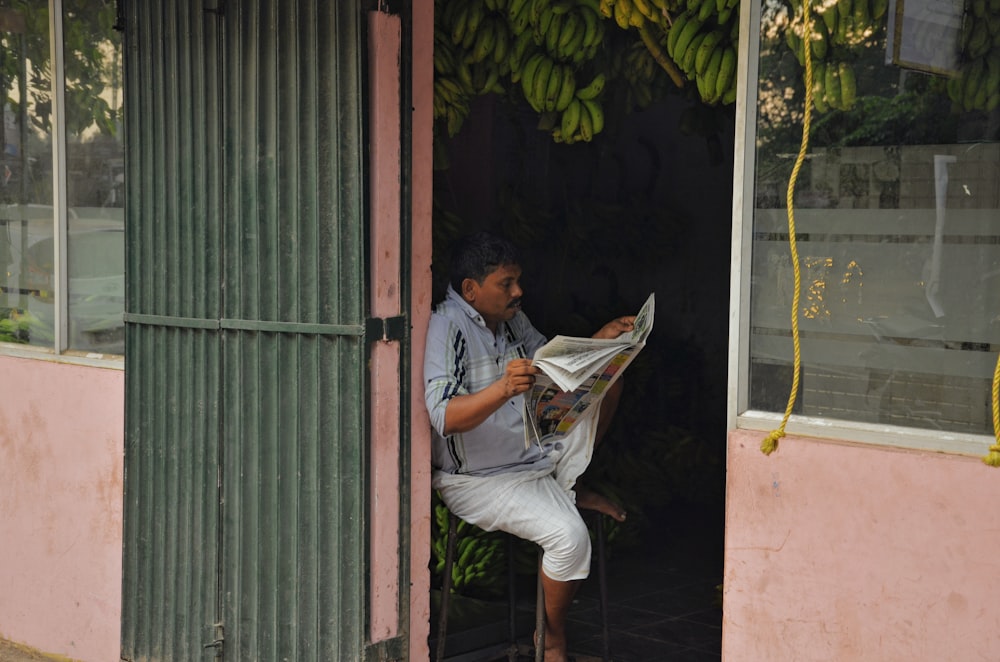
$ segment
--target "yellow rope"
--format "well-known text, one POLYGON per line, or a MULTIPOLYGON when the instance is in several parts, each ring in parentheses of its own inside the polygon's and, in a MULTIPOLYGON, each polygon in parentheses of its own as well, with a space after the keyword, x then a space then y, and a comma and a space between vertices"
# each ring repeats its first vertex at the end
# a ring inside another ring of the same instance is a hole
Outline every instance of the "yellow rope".
POLYGON ((996 443, 990 446, 989 453, 983 458, 983 462, 991 466, 996 467, 1000 466, 1000 356, 998 358, 994 373, 992 385, 992 415, 994 432, 996 443))
POLYGON ((797 249, 793 199, 796 181, 808 148, 813 99, 812 59, 811 54, 810 6, 811 0, 803 0, 803 42, 805 77, 805 96, 802 133, 800 148, 790 176, 786 196, 788 222, 789 244, 794 277, 793 299, 791 309, 791 328, 793 344, 793 381, 785 412, 779 427, 768 434, 762 442, 760 448, 764 454, 769 455, 776 450, 779 439, 785 435, 785 429, 795 404, 800 379, 801 367, 800 342, 798 324, 798 310, 800 298, 801 275, 797 249))

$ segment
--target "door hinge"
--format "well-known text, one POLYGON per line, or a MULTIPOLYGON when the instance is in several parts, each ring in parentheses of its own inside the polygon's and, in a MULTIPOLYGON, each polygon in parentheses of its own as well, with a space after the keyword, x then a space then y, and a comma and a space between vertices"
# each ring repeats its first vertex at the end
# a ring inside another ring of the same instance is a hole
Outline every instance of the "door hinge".
POLYGON ((387 318, 367 318, 365 324, 365 336, 368 341, 401 341, 405 339, 408 330, 407 317, 404 315, 387 318))

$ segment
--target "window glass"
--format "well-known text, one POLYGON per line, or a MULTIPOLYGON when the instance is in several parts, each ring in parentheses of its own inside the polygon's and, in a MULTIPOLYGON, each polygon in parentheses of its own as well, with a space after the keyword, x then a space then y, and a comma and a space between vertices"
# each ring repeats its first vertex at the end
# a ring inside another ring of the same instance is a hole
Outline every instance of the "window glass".
POLYGON ((53 347, 57 304, 66 306, 70 349, 115 354, 124 353, 123 309, 124 305, 124 152, 121 127, 123 90, 120 35, 114 28, 116 4, 99 0, 66 0, 56 5, 62 6, 66 143, 60 146, 66 162, 68 292, 60 300, 56 295, 53 202, 51 58, 48 0, 0 0, 0 86, 5 90, 0 187, 0 341, 53 347))
POLYGON ((998 3, 919 0, 844 0, 811 4, 812 29, 802 30, 802 4, 764 1, 760 48, 752 255, 750 408, 784 413, 792 380, 793 345, 790 320, 794 280, 789 243, 787 189, 802 139, 806 47, 812 56, 814 104, 806 158, 798 172, 793 204, 801 283, 797 318, 801 336, 802 376, 794 412, 805 415, 970 433, 991 433, 991 380, 1000 343, 1000 15, 998 3))
POLYGON ((64 52, 66 72, 67 199, 68 205, 69 344, 72 349, 122 354, 124 350, 124 152, 122 127, 122 68, 120 33, 114 30, 115 3, 89 0, 64 0, 64 52))
POLYGON ((0 0, 0 88, 3 92, 3 116, 0 161, 0 341, 49 346, 53 343, 51 316, 53 258, 51 250, 53 227, 50 48, 47 0, 0 0))

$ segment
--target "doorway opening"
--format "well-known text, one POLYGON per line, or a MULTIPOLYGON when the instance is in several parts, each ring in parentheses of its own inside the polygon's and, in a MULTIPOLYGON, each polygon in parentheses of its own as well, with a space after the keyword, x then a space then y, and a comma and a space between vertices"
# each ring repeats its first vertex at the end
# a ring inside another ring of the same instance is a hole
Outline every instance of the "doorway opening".
MULTIPOLYGON (((588 483, 627 508, 630 517, 622 524, 605 519, 611 651, 614 660, 718 660, 721 649, 721 596, 724 519, 725 420, 734 119, 731 106, 708 106, 690 93, 666 87, 649 104, 639 104, 624 91, 607 90, 607 122, 601 135, 571 144, 556 142, 544 118, 515 94, 484 94, 470 101, 468 114, 451 136, 444 121, 436 124, 434 191, 434 302, 443 298, 450 248, 459 236, 484 229, 510 238, 522 252, 525 313, 548 338, 557 334, 589 336, 613 316, 635 313, 651 291, 656 293, 657 315, 649 342, 627 371, 623 400, 607 438, 598 449, 587 474, 588 483)), ((495 564, 497 571, 457 589, 449 616, 447 660, 475 660, 477 647, 504 637, 505 565, 495 564)), ((594 574, 582 587, 569 617, 570 654, 599 658, 601 651, 597 582, 594 574)), ((533 625, 535 557, 530 546, 514 560, 525 570, 519 576, 519 634, 529 642, 533 625)), ((474 545, 503 546, 498 537, 470 531, 474 545)), ((431 559, 432 591, 441 588, 439 549, 431 559)), ((432 596, 431 651, 435 650, 438 597, 432 596)), ((432 526, 432 543, 440 544, 444 529, 432 526)))

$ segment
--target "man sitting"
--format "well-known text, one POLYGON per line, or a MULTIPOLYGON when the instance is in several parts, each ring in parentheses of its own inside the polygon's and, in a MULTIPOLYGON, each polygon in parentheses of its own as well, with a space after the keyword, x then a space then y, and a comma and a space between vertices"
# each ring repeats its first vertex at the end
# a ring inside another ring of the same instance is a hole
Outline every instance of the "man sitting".
MULTIPOLYGON (((545 660, 563 662, 567 659, 566 615, 580 582, 589 575, 591 556, 590 536, 578 509, 593 509, 623 522, 626 512, 599 494, 581 488, 575 484, 590 462, 594 446, 608 427, 621 395, 622 380, 615 381, 598 408, 558 442, 526 445, 522 414, 523 394, 531 388, 538 370, 530 361, 535 351, 547 341, 521 310, 520 258, 512 243, 484 232, 465 238, 455 251, 446 299, 435 309, 429 324, 424 369, 426 403, 434 430, 432 444, 433 484, 453 514, 488 531, 501 530, 536 543, 543 548, 541 575, 545 601, 545 660)), ((592 337, 613 338, 633 329, 634 315, 613 319, 592 337)))

